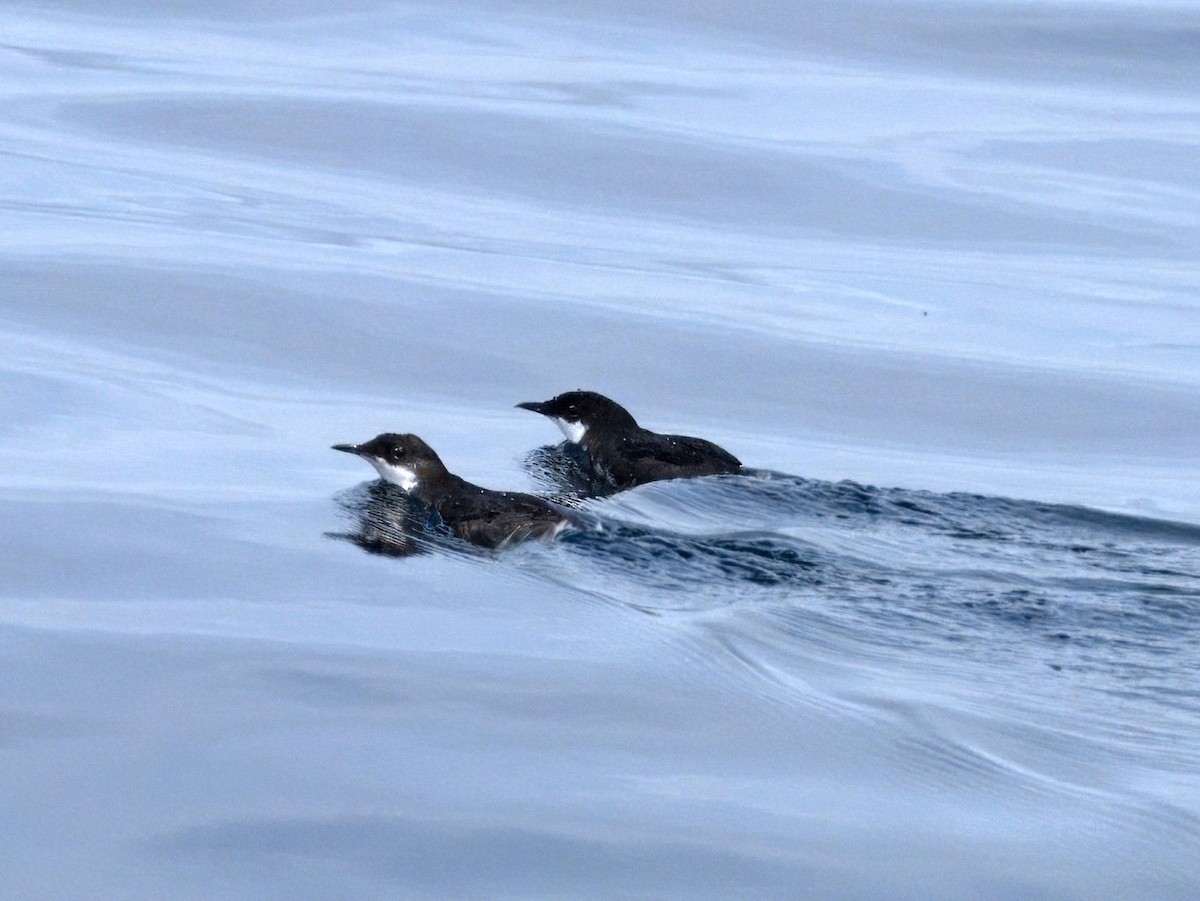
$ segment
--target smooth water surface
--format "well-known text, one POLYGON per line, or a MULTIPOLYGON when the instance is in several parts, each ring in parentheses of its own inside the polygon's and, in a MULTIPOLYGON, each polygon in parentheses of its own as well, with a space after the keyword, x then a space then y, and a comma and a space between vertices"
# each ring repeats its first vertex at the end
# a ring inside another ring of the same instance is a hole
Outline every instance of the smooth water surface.
POLYGON ((621 2, 235 3, 10 2, 0 14, 0 585, 0 720, 6 897, 330 898, 365 897, 1196 898, 1200 893, 1200 229, 1200 10, 1181 2, 695 2, 652 6, 621 2), (592 527, 493 555, 403 527, 400 501, 330 446, 387 431, 420 433, 459 475, 492 487, 543 492, 577 504, 592 527), (572 499, 552 477, 554 426, 512 405, 578 387, 610 393, 649 427, 710 437, 751 466, 748 475, 656 484, 605 499, 572 499))

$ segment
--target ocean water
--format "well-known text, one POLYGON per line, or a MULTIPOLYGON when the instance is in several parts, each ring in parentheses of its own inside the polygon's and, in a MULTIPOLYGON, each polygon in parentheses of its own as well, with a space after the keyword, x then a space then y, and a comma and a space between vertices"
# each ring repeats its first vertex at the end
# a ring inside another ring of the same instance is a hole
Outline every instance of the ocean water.
POLYGON ((0 715, 0 896, 15 898, 1200 898, 1200 19, 1194 3, 1091 0, 593 3, 187 2, 16 0, 0 12, 0 715), (427 532, 399 533, 402 505, 361 463, 328 448, 389 430, 420 433, 458 474, 491 487, 542 492, 575 503, 598 528, 487 554, 427 532), (752 467, 744 476, 660 483, 599 500, 564 497, 553 425, 513 406, 581 386, 615 396, 648 427, 710 437, 752 467))

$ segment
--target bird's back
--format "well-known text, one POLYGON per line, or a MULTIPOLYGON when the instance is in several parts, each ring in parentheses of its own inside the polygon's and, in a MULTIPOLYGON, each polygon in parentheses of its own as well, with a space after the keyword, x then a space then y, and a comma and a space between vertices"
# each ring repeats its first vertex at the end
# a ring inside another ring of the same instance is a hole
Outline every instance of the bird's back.
POLYGON ((688 436, 659 434, 640 429, 596 448, 593 452, 594 461, 618 487, 630 487, 652 481, 740 472, 741 464, 737 458, 717 445, 704 439, 688 436))
POLYGON ((552 537, 568 523, 566 515, 548 502, 529 494, 497 491, 480 487, 455 477, 455 483, 432 504, 447 527, 461 538, 481 546, 494 548, 527 538, 552 537))

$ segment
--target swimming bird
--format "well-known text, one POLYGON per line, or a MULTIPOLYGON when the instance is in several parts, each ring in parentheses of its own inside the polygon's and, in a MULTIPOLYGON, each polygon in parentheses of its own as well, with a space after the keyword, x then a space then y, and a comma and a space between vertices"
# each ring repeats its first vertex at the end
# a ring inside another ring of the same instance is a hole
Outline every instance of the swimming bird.
POLYGON ((375 468, 382 479, 399 487, 411 497, 433 509, 449 529, 460 538, 486 548, 497 548, 530 538, 553 538, 572 522, 566 514, 548 502, 529 494, 491 490, 470 483, 450 472, 432 448, 416 435, 384 433, 362 444, 337 444, 333 449, 360 456, 375 468))
POLYGON ((569 441, 582 447, 588 454, 595 469, 619 490, 659 480, 741 472, 742 465, 736 457, 710 441, 688 436, 659 434, 640 427, 631 414, 616 402, 596 392, 577 390, 558 395, 548 401, 519 403, 517 407, 539 413, 553 420, 569 441))

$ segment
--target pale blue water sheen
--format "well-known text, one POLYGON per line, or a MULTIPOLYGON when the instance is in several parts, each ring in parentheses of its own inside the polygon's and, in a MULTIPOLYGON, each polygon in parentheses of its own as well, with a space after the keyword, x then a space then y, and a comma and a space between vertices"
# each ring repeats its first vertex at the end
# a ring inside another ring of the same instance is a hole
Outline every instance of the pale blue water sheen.
POLYGON ((1192 899, 1200 894, 1200 10, 1191 2, 927 0, 427 3, 17 0, 0 10, 0 551, 0 896, 19 898, 642 897, 1192 899), (391 528, 395 499, 368 486, 369 469, 328 446, 396 429, 422 434, 458 473, 490 486, 555 492, 534 449, 556 439, 552 425, 512 406, 582 385, 614 395, 647 425, 716 439, 757 470, 751 476, 660 484, 583 506, 605 528, 487 556, 432 535, 374 554, 343 538, 391 528))

